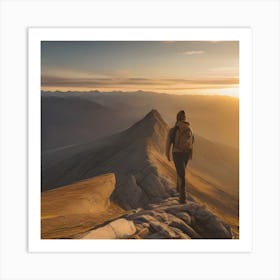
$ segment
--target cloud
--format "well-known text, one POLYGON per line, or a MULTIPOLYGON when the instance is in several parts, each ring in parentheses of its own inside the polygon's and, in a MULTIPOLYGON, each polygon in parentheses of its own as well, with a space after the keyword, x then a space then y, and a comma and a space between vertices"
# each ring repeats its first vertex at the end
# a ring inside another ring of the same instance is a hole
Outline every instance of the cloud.
POLYGON ((187 51, 183 52, 184 54, 189 55, 198 55, 203 54, 206 52, 202 50, 198 50, 200 51, 187 51))
POLYGON ((196 79, 149 79, 140 77, 128 78, 102 78, 98 79, 80 78, 71 78, 48 76, 42 76, 41 81, 41 87, 52 87, 59 88, 63 87, 80 88, 89 88, 93 89, 104 88, 130 88, 132 87, 140 89, 143 88, 150 88, 152 89, 157 87, 169 89, 176 88, 194 89, 195 88, 218 88, 222 86, 228 86, 235 85, 239 83, 239 77, 220 77, 196 79))
POLYGON ((65 78, 69 77, 82 78, 97 78, 95 79, 103 78, 107 78, 111 76, 113 74, 99 71, 88 70, 90 71, 83 70, 79 70, 69 69, 62 67, 57 66, 55 67, 42 67, 42 76, 49 76, 65 78))
POLYGON ((168 41, 162 41, 163 44, 173 44, 179 42, 174 40, 170 40, 168 41))
POLYGON ((220 67, 210 68, 209 71, 214 72, 227 72, 232 71, 230 72, 238 71, 239 69, 237 65, 235 66, 228 66, 220 67))

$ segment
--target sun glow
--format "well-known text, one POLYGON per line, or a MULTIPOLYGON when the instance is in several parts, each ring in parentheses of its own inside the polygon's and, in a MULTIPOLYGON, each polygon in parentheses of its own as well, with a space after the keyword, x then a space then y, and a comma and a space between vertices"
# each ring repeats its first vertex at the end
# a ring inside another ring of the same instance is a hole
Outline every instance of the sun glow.
POLYGON ((214 89, 210 89, 205 91, 205 94, 210 95, 218 95, 216 94, 221 95, 230 96, 232 97, 239 98, 239 87, 231 87, 233 88, 228 88, 214 89))

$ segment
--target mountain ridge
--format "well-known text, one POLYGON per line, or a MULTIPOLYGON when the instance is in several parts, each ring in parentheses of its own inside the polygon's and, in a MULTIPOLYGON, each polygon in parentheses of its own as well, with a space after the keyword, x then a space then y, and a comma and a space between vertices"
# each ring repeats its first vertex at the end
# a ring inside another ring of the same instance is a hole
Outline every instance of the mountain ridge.
MULTIPOLYGON (((88 143, 84 146, 82 145, 68 157, 56 161, 53 165, 50 158, 47 165, 42 164, 42 191, 44 191, 61 186, 107 173, 114 173, 116 177, 116 187, 111 196, 111 200, 127 210, 141 208, 145 208, 152 203, 160 203, 169 198, 175 198, 179 196, 175 189, 176 173, 172 162, 167 161, 164 152, 166 139, 169 128, 167 124, 161 116, 158 110, 153 109, 146 114, 143 118, 125 130, 121 132, 96 142, 88 143)), ((220 203, 220 209, 229 209, 230 216, 236 213, 236 205, 231 202, 231 195, 228 193, 226 198, 219 190, 216 183, 210 183, 209 178, 205 177, 205 166, 202 173, 194 174, 191 170, 195 164, 191 162, 187 170, 187 192, 191 194, 194 198, 202 203, 207 202, 215 212, 215 204, 220 203), (199 178, 197 175, 204 176, 199 178)), ((206 155, 200 154, 198 159, 210 157, 207 154, 208 150, 206 147, 205 151, 206 155)), ((216 169, 224 168, 223 159, 216 169)), ((218 213, 223 216, 222 210, 218 213)), ((68 149, 76 149, 72 147, 68 149)))

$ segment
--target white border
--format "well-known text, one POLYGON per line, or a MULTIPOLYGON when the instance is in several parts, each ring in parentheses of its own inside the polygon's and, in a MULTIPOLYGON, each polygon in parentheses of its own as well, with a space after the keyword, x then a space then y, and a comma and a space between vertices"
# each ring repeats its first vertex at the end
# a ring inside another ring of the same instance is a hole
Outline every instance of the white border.
POLYGON ((247 28, 29 28, 29 104, 29 167, 28 171, 29 177, 29 241, 28 246, 29 252, 249 252, 252 248, 252 213, 251 200, 252 172, 252 125, 251 60, 252 53, 251 42, 251 30, 247 28), (240 239, 236 240, 138 240, 40 240, 40 233, 40 163, 40 77, 41 73, 40 42, 45 40, 56 41, 69 40, 73 41, 86 40, 137 40, 149 40, 153 41, 160 40, 204 40, 219 41, 236 40, 240 42, 240 239))

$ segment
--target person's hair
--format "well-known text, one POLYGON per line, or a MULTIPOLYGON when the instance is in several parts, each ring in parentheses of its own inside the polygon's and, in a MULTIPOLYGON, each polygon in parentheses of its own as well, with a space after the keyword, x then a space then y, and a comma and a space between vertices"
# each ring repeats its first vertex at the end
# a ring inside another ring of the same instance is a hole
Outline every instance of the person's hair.
POLYGON ((184 110, 182 110, 178 112, 176 118, 177 121, 180 121, 184 120, 185 114, 184 110))

